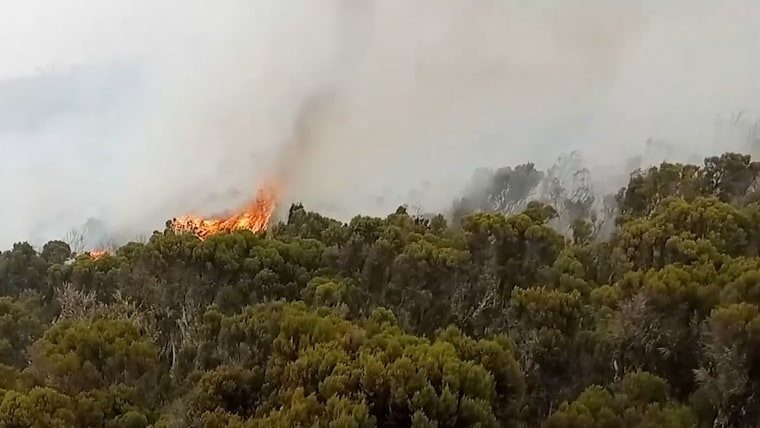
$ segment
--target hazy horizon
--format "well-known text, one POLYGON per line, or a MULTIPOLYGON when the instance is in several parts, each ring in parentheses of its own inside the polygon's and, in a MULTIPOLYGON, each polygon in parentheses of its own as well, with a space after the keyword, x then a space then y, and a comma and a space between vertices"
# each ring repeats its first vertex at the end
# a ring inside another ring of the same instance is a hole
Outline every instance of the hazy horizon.
POLYGON ((629 1, 576 0, 548 1, 374 0, 231 0, 218 5, 198 0, 68 1, 7 0, 0 21, 0 133, 2 188, 6 207, 0 215, 0 247, 18 241, 55 239, 92 218, 101 220, 110 233, 134 235, 161 228, 166 219, 188 212, 207 214, 233 209, 251 198, 262 179, 276 170, 283 173, 288 184, 283 203, 300 200, 309 208, 342 218, 358 213, 385 214, 406 201, 429 211, 443 211, 463 191, 475 168, 507 166, 532 161, 545 169, 561 154, 579 150, 598 181, 611 188, 621 184, 629 158, 646 154, 645 163, 696 158, 742 148, 742 135, 727 123, 740 111, 750 120, 760 115, 760 3, 744 0, 717 3, 705 0, 629 1), (652 137, 670 148, 644 153, 646 141, 652 137))

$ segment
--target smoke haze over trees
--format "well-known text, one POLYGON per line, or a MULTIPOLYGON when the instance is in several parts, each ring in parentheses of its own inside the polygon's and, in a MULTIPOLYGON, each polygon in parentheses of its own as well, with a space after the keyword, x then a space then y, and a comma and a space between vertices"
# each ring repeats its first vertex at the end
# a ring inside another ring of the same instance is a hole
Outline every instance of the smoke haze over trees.
POLYGON ((227 0, 174 0, 90 1, 4 0, 0 21, 0 257, 0 427, 248 428, 291 427, 551 427, 756 427, 760 418, 760 164, 760 3, 756 1, 492 0, 227 0), (174 216, 231 213, 251 200, 264 183, 272 181, 277 209, 264 231, 225 231, 201 237, 172 228, 174 216))

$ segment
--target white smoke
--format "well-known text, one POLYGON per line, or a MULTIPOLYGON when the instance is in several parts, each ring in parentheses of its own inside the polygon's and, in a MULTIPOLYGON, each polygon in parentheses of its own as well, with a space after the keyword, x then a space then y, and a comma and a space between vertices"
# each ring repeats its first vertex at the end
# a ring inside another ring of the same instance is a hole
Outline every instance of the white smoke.
POLYGON ((744 135, 725 123, 741 110, 747 119, 760 112, 760 26, 760 3, 748 0, 644 0, 482 1, 440 0, 231 0, 215 3, 198 0, 86 1, 5 0, 0 18, 0 77, 12 79, 0 82, 0 111, 24 111, 11 122, 0 120, 1 192, 5 206, 0 219, 0 246, 19 240, 55 238, 91 217, 101 219, 109 229, 138 233, 161 227, 167 218, 189 211, 207 214, 236 206, 251 198, 261 180, 285 162, 289 199, 343 218, 359 213, 382 214, 407 201, 433 211, 447 208, 478 166, 493 167, 534 161, 544 168, 561 154, 580 149, 598 179, 620 174, 631 157, 644 154, 646 140, 654 138, 661 149, 642 161, 685 160, 740 147, 744 135), (40 75, 61 76, 63 90, 52 99, 43 83, 30 90, 15 77, 40 75), (70 72, 70 66, 115 64, 102 73, 70 72), (133 79, 114 79, 125 69, 138 76, 133 79))

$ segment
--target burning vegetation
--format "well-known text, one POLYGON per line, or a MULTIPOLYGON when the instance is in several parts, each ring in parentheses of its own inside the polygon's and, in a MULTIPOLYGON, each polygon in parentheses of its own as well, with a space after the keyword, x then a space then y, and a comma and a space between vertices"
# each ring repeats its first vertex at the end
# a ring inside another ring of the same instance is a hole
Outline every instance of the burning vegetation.
POLYGON ((178 232, 192 232, 202 240, 213 234, 238 230, 248 230, 255 232, 265 230, 270 220, 278 199, 279 189, 277 185, 270 182, 258 190, 255 200, 239 212, 226 217, 206 218, 188 215, 176 218, 171 221, 171 228, 178 232))
POLYGON ((95 250, 93 250, 89 251, 89 255, 92 259, 96 260, 100 258, 107 253, 107 250, 99 249, 95 250))
MULTIPOLYGON (((249 230, 255 233, 266 229, 270 221, 280 194, 280 186, 271 180, 259 189, 253 202, 234 214, 210 218, 204 218, 199 216, 187 215, 175 218, 170 221, 170 228, 179 233, 188 232, 195 234, 199 239, 204 240, 209 236, 219 233, 240 230, 249 230)), ((97 260, 109 251, 103 249, 89 251, 90 258, 97 260)))

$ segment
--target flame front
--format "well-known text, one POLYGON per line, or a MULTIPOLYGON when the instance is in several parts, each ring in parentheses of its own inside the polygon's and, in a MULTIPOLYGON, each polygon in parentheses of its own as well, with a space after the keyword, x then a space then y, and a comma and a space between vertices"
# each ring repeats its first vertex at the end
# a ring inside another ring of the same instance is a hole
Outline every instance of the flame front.
MULTIPOLYGON (((187 215, 176 218, 171 221, 171 227, 177 232, 191 232, 203 240, 213 234, 238 230, 249 230, 255 233, 266 229, 276 206, 279 196, 279 186, 271 182, 258 190, 254 201, 238 213, 227 217, 205 218, 187 215)), ((90 259, 97 260, 109 252, 104 249, 89 250, 90 259)))
POLYGON ((266 229, 273 213, 279 196, 279 186, 270 182, 258 190, 255 200, 240 212, 227 217, 205 218, 187 215, 173 219, 170 226, 177 232, 192 232, 202 240, 216 233, 238 230, 249 230, 253 232, 258 232, 266 229))

